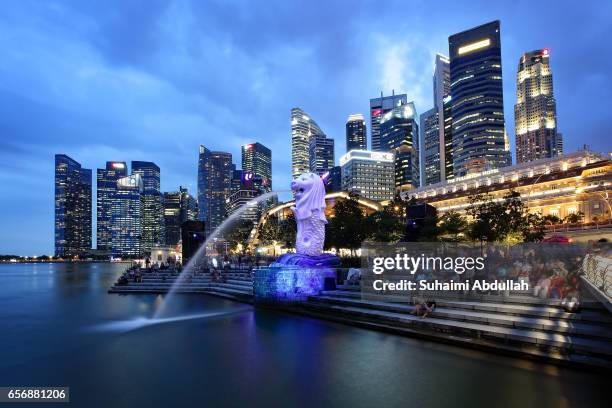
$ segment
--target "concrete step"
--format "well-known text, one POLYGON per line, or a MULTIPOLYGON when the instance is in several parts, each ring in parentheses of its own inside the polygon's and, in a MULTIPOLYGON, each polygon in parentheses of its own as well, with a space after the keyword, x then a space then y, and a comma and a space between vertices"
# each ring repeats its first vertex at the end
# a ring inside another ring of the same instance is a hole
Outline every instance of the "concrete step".
POLYGON ((588 354, 612 360, 612 344, 608 341, 580 338, 575 336, 546 332, 465 322, 429 317, 425 319, 409 314, 369 309, 360 307, 333 305, 309 302, 302 306, 321 312, 344 316, 356 320, 363 320, 396 326, 408 327, 412 329, 472 336, 476 338, 484 337, 502 342, 510 342, 521 345, 533 347, 548 348, 553 347, 567 353, 588 354))
MULTIPOLYGON (((432 316, 438 318, 516 328, 566 334, 572 334, 580 337, 612 340, 612 329, 596 324, 590 324, 568 320, 544 318, 535 318, 497 313, 481 312, 455 309, 438 306, 432 316)), ((409 314, 414 313, 414 306, 406 304, 382 302, 326 296, 309 297, 310 302, 325 303, 361 307, 372 309, 409 314)))
POLYGON ((211 284, 211 288, 215 289, 220 288, 235 290, 240 291, 246 293, 253 293, 253 290, 252 285, 240 285, 228 283, 224 283, 218 282, 220 283, 215 283, 211 284))
MULTIPOLYGON (((478 312, 493 312, 519 316, 562 319, 587 322, 612 327, 612 316, 606 311, 588 310, 584 310, 579 313, 567 313, 559 305, 527 305, 512 303, 501 303, 469 301, 461 301, 445 299, 436 299, 437 306, 452 309, 459 309, 478 312)), ((323 291, 321 295, 328 296, 357 299, 361 299, 361 293, 352 291, 337 290, 335 291, 323 291)))

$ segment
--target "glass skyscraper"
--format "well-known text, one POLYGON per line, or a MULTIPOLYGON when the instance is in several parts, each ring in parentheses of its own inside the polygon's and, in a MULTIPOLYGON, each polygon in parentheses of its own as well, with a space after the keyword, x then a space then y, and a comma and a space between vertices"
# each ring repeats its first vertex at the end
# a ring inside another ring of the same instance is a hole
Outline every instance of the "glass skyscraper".
POLYGON ((242 170, 251 172, 256 176, 261 177, 264 188, 267 192, 272 191, 272 151, 261 143, 253 143, 247 144, 241 147, 242 170))
POLYGON ((201 221, 204 221, 207 235, 219 226, 227 216, 227 210, 226 205, 230 195, 232 175, 232 154, 225 152, 211 151, 201 144, 199 150, 198 175, 198 201, 199 217, 201 221))
POLYGON ((382 151, 386 150, 381 145, 380 122, 384 114, 396 107, 403 105, 407 103, 407 94, 395 95, 394 93, 390 96, 384 97, 382 91, 380 98, 376 98, 370 99, 370 113, 371 145, 371 151, 382 151))
POLYGON ((131 165, 132 171, 132 175, 139 174, 143 183, 143 194, 142 198, 143 206, 142 233, 142 242, 143 251, 148 252, 153 246, 160 245, 163 241, 163 212, 161 199, 160 182, 160 169, 154 162, 138 161, 132 161, 131 165))
POLYGON ((471 173, 503 167, 511 164, 511 156, 507 148, 504 117, 500 31, 500 21, 494 21, 449 37, 451 93, 452 99, 452 126, 454 169, 455 176, 462 176, 471 173))
POLYGON ((176 246, 181 238, 181 225, 186 221, 196 221, 198 212, 197 203, 194 197, 190 194, 186 188, 180 187, 178 192, 163 192, 164 223, 164 245, 176 246))
POLYGON ((352 114, 351 116, 350 114, 346 123, 346 150, 347 152, 354 149, 361 150, 367 150, 367 134, 365 120, 363 114, 352 114))
POLYGON ((310 140, 309 149, 309 166, 311 172, 321 175, 330 170, 334 165, 334 140, 323 135, 313 135, 310 140))
POLYGON ((419 148, 418 142, 419 136, 418 116, 413 102, 411 102, 395 108, 384 114, 380 121, 380 137, 381 149, 385 151, 394 153, 395 167, 395 187, 397 191, 405 190, 419 187, 420 183, 419 148))
POLYGON ((291 149, 292 171, 292 177, 296 178, 300 175, 310 170, 309 146, 311 137, 315 135, 325 136, 325 134, 320 128, 315 121, 300 108, 293 108, 291 111, 291 149))
POLYGON ((92 235, 92 173, 90 169, 82 168, 80 164, 65 154, 56 154, 55 159, 55 255, 61 257, 71 257, 83 255, 91 249, 92 235))
POLYGON ((440 143, 440 135, 439 116, 437 106, 420 115, 420 133, 421 155, 420 160, 421 168, 420 170, 422 185, 430 185, 441 181, 441 170, 443 167, 443 159, 441 159, 441 153, 444 149, 444 142, 440 143))
POLYGON ((114 198, 117 188, 117 180, 127 176, 127 166, 125 162, 118 162, 108 161, 106 165, 105 169, 97 169, 97 218, 96 235, 97 249, 104 251, 111 251, 112 245, 111 217, 112 215, 112 199, 114 198))
POLYGON ((562 154, 562 141, 559 141, 560 135, 557 131, 556 102, 553 91, 553 79, 550 67, 550 57, 548 48, 526 53, 520 58, 517 75, 517 101, 515 109, 516 159, 518 164, 544 158, 549 158, 562 154))
POLYGON ((143 253, 142 241, 143 225, 143 214, 144 210, 143 202, 144 188, 142 178, 140 174, 134 174, 129 176, 121 178, 117 181, 117 189, 111 203, 112 209, 111 223, 112 255, 115 257, 140 257, 143 253))

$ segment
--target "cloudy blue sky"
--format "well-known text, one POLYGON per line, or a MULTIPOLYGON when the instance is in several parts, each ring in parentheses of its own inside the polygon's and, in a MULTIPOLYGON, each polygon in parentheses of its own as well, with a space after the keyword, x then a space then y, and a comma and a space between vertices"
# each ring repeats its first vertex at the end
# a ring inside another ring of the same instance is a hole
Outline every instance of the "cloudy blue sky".
POLYGON ((0 253, 31 254, 53 253, 53 154, 66 153, 89 168, 103 167, 106 160, 154 160, 162 169, 162 190, 176 190, 180 184, 195 190, 198 145, 232 152, 238 165, 240 145, 258 140, 273 149, 273 174, 275 187, 287 186, 290 176, 290 109, 297 105, 309 113, 330 136, 336 138, 337 159, 344 150, 344 123, 349 113, 367 112, 369 99, 383 92, 406 92, 420 113, 432 107, 432 65, 435 53, 448 53, 448 35, 494 19, 501 19, 506 121, 512 138, 516 66, 522 51, 550 47, 560 129, 565 136, 567 150, 575 150, 585 142, 598 151, 610 151, 611 120, 608 106, 612 91, 612 7, 608 1, 567 2, 523 1, 330 1, 128 1, 23 1, 3 2, 0 15, 0 253))

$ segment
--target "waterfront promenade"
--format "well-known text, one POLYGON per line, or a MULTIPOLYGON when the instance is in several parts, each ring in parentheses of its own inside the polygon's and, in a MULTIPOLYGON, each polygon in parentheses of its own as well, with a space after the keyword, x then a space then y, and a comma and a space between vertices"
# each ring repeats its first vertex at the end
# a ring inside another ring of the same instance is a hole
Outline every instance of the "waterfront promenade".
MULTIPOLYGON (((438 306, 433 314, 425 319, 415 316, 413 306, 406 303, 396 303, 368 300, 362 298, 358 285, 339 284, 336 290, 325 291, 298 305, 281 307, 286 311, 362 327, 502 354, 551 363, 591 369, 612 369, 612 315, 595 299, 587 293, 583 293, 583 310, 579 313, 567 313, 561 306, 559 301, 539 299, 527 296, 519 297, 507 297, 495 295, 482 296, 468 299, 452 298, 436 299, 438 306)), ((234 269, 222 272, 221 279, 215 279, 208 271, 193 274, 174 287, 173 292, 214 295, 246 303, 253 303, 252 272, 248 269, 234 269)), ((143 272, 141 282, 129 281, 123 285, 115 284, 109 289, 110 293, 165 293, 175 284, 178 274, 168 271, 143 272)))

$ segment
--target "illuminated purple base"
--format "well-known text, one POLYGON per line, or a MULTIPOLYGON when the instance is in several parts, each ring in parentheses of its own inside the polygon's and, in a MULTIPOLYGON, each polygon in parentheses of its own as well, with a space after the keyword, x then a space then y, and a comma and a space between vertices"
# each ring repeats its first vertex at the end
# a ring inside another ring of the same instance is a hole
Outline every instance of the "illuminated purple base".
POLYGON ((318 295, 324 289, 325 278, 336 279, 336 267, 340 266, 341 262, 339 258, 330 254, 323 254, 317 257, 312 257, 296 254, 285 254, 269 267, 256 269, 253 281, 254 294, 256 303, 293 303, 307 300, 308 296, 318 295))

